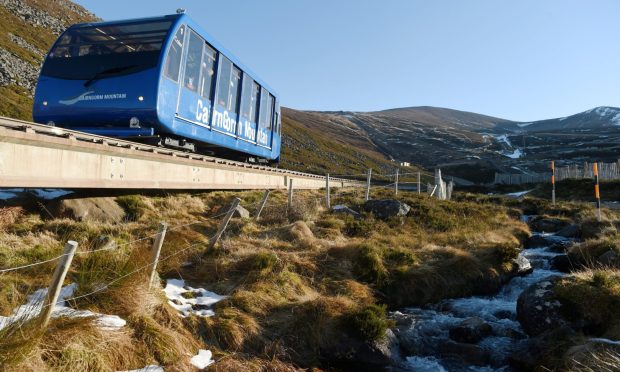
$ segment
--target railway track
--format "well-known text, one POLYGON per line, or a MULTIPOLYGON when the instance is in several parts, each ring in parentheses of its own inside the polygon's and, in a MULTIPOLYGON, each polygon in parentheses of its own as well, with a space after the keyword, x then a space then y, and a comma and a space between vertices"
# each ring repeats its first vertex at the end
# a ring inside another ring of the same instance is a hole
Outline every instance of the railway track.
MULTIPOLYGON (((325 187, 325 176, 246 163, 186 152, 54 127, 4 117, 0 117, 0 187, 79 188, 166 189, 286 189, 292 180, 294 189, 316 189, 325 187)), ((330 187, 361 186, 359 181, 330 177, 330 187)))

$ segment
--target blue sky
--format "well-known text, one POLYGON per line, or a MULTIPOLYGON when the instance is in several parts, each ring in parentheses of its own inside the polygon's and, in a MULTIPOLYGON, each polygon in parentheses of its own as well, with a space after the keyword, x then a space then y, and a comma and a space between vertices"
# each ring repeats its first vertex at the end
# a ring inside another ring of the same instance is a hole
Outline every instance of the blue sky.
POLYGON ((185 0, 181 1, 157 0, 76 0, 105 20, 111 20, 173 13, 181 6, 209 32, 279 93, 285 106, 300 109, 368 111, 399 107, 428 105, 458 109, 523 121, 565 116, 598 106, 620 106, 620 49, 617 44, 620 33, 620 0, 372 0, 185 0))

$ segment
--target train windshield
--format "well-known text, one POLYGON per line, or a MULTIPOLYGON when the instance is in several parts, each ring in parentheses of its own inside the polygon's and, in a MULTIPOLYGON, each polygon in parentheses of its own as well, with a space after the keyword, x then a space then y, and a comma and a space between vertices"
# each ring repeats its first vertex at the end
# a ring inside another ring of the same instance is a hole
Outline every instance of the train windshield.
POLYGON ((70 29, 63 34, 49 54, 42 69, 42 75, 64 79, 86 80, 97 79, 132 73, 154 67, 158 64, 162 47, 172 23, 171 21, 119 23, 109 25, 89 26, 70 29))

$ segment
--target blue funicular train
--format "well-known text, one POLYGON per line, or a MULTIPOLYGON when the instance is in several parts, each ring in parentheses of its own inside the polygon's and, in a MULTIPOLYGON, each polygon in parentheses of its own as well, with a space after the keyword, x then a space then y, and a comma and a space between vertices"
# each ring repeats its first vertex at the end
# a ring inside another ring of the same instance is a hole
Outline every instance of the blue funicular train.
POLYGON ((95 134, 128 139, 242 160, 275 163, 279 162, 281 141, 281 123, 279 99, 275 92, 211 37, 183 11, 176 14, 158 17, 121 21, 79 24, 69 27, 56 41, 43 64, 34 99, 33 117, 36 122, 95 134))

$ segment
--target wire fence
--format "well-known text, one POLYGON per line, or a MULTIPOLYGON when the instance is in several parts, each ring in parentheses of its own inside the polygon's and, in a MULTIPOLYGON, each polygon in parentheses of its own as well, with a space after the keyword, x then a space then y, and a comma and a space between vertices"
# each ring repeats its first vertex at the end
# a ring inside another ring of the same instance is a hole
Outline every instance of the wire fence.
MULTIPOLYGON (((56 298, 48 301, 40 307, 36 305, 37 309, 48 314, 48 320, 51 315, 50 307, 55 306, 58 302, 59 290, 52 290, 62 285, 74 255, 86 256, 102 252, 113 251, 123 252, 122 247, 132 246, 138 243, 153 240, 151 251, 158 250, 149 261, 136 267, 129 272, 112 279, 89 292, 67 298, 62 298, 62 301, 73 301, 95 295, 106 291, 121 281, 131 276, 146 270, 151 270, 151 280, 158 264, 205 244, 203 240, 193 242, 162 257, 159 254, 166 232, 174 231, 215 220, 221 219, 217 232, 207 237, 210 249, 217 243, 227 226, 229 221, 241 202, 240 198, 234 198, 233 203, 227 208, 222 208, 217 212, 210 216, 172 226, 166 226, 162 222, 163 230, 134 239, 118 245, 112 240, 95 249, 77 251, 77 243, 69 242, 65 247, 65 251, 57 256, 35 262, 12 267, 0 268, 0 275, 58 262, 49 288, 47 298, 54 291, 56 298), (74 250, 67 254, 67 246, 74 243, 74 250), (64 270, 63 275, 58 275, 59 270, 64 270)), ((326 188, 326 195, 303 194, 303 190, 295 190, 291 183, 288 191, 281 190, 278 199, 268 200, 269 191, 262 200, 247 204, 243 203, 244 208, 251 210, 256 213, 254 219, 258 220, 257 214, 264 208, 274 208, 278 218, 282 218, 282 212, 287 217, 305 205, 323 205, 329 208, 332 201, 348 202, 363 197, 363 190, 360 196, 359 186, 355 189, 338 187, 332 192, 332 187, 326 188)), ((392 178, 393 182, 382 184, 372 184, 371 177, 366 174, 357 174, 368 176, 366 186, 366 201, 370 190, 384 190, 389 189, 398 192, 398 184, 404 185, 408 183, 400 181, 399 177, 414 175, 418 178, 418 182, 408 182, 417 185, 418 194, 422 185, 420 173, 396 173, 391 174, 375 174, 376 177, 392 178)), ((20 321, 25 322, 31 318, 25 318, 20 321)), ((354 174, 337 176, 357 176, 354 174)))

